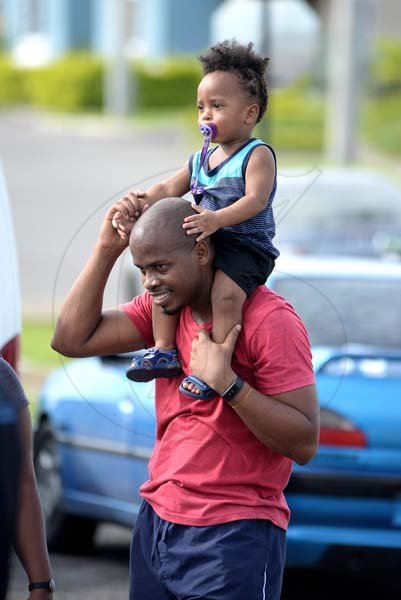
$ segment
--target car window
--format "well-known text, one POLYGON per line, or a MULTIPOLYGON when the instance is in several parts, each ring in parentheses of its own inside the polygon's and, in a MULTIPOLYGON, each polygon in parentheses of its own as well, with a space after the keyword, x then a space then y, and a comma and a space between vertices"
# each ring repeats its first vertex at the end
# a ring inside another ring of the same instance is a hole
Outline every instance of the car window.
POLYGON ((296 177, 281 177, 278 183, 276 196, 273 204, 277 232, 276 243, 279 248, 296 248, 298 252, 311 253, 335 253, 374 256, 381 253, 381 237, 401 236, 401 191, 381 177, 373 174, 334 174, 312 170, 304 176, 296 177))
POLYGON ((401 346, 401 282, 397 280, 369 280, 346 278, 280 278, 275 283, 275 290, 291 302, 306 324, 312 345, 341 345, 348 343, 376 345, 389 348, 401 346))
POLYGON ((374 217, 385 222, 391 216, 396 218, 397 222, 401 223, 401 191, 378 178, 360 177, 348 178, 339 176, 334 177, 324 173, 320 174, 313 171, 302 177, 280 177, 278 184, 274 207, 277 222, 282 222, 283 228, 286 221, 291 225, 300 219, 318 224, 325 223, 330 228, 330 219, 335 217, 341 220, 351 215, 362 222, 374 217))

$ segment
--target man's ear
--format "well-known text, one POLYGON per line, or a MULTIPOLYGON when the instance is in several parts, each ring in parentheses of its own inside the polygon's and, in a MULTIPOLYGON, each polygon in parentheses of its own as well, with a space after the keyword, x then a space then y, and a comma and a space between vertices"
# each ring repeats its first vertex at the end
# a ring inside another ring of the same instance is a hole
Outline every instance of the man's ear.
POLYGON ((205 266, 213 261, 214 253, 210 240, 203 240, 196 243, 193 249, 194 256, 199 266, 205 266))
POLYGON ((259 113, 259 106, 256 102, 247 106, 245 114, 245 122, 246 124, 250 124, 257 121, 257 120, 259 113))

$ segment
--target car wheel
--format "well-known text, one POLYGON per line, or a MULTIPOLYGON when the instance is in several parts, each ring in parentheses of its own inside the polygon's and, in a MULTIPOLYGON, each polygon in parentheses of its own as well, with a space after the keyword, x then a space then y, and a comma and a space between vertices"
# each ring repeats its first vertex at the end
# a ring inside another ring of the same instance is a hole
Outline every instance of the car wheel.
POLYGON ((40 428, 35 437, 34 466, 45 519, 47 542, 50 551, 81 551, 90 548, 92 544, 97 524, 94 520, 69 514, 65 512, 63 505, 62 484, 59 455, 55 438, 49 425, 45 422, 40 428))

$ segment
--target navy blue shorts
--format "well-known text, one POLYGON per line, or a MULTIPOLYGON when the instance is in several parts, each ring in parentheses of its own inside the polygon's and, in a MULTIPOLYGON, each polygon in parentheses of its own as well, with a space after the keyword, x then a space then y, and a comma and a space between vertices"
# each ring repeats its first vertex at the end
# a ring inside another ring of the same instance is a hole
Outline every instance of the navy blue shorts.
POLYGON ((273 525, 270 521, 254 519, 235 521, 212 526, 189 526, 174 524, 159 518, 147 502, 143 502, 134 529, 131 548, 130 569, 130 600, 193 600, 197 598, 204 600, 279 600, 280 596, 285 558, 286 538, 285 531, 273 525))

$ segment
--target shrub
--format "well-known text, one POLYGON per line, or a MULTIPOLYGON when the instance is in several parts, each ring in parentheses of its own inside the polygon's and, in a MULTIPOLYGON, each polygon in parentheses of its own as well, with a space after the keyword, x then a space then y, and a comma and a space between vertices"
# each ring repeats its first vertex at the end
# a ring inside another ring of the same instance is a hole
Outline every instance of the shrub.
POLYGON ((30 72, 29 77, 29 93, 33 105, 56 111, 73 112, 101 110, 102 104, 102 86, 103 68, 101 60, 86 54, 74 54, 62 58, 46 67, 30 72))
POLYGON ((401 118, 400 114, 401 100, 401 39, 381 39, 378 43, 376 56, 371 68, 371 97, 365 104, 363 114, 363 135, 372 145, 385 152, 401 156, 401 118))
POLYGON ((270 129, 269 138, 277 150, 296 151, 300 150, 309 151, 318 151, 322 150, 324 121, 324 101, 322 97, 314 95, 303 86, 295 85, 287 89, 272 91, 270 105, 267 112, 267 117, 270 129))
POLYGON ((7 106, 7 105, 20 104, 28 101, 28 95, 26 87, 26 71, 18 69, 16 69, 5 55, 0 55, 0 105, 7 106))
POLYGON ((401 40, 397 39, 383 39, 378 42, 377 50, 377 54, 372 66, 372 80, 373 88, 376 93, 383 94, 390 93, 396 91, 401 91, 401 40))
POLYGON ((396 155, 401 156, 401 118, 400 114, 401 100, 401 91, 387 96, 374 99, 368 102, 364 110, 363 119, 363 130, 364 136, 369 142, 380 150, 396 155))
POLYGON ((176 108, 192 106, 196 107, 196 92, 199 81, 201 77, 201 71, 194 58, 190 60, 176 59, 170 59, 156 65, 152 63, 151 67, 145 63, 135 63, 133 66, 133 72, 137 94, 136 100, 138 109, 159 108, 176 108))
MULTIPOLYGON (((0 53, 0 106, 27 103, 50 110, 68 112, 100 111, 102 107, 103 75, 104 66, 101 59, 82 53, 71 54, 39 70, 24 70, 14 67, 6 56, 0 53)), ((316 90, 310 77, 304 77, 289 88, 272 91, 267 114, 267 125, 261 124, 256 131, 256 135, 266 136, 279 151, 321 151, 323 143, 324 117, 324 97, 316 90)), ((158 63, 134 62, 130 68, 135 79, 136 95, 136 109, 143 114, 147 111, 154 114, 177 108, 188 125, 188 131, 192 130, 199 139, 196 124, 196 89, 201 77, 201 68, 194 57, 168 59, 158 63)), ((365 108, 363 124, 363 134, 370 143, 385 151, 400 154, 401 122, 398 114, 401 101, 401 42, 397 40, 382 40, 379 44, 378 56, 372 68, 374 84, 374 95, 365 108)))

